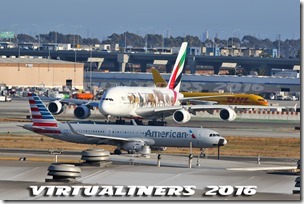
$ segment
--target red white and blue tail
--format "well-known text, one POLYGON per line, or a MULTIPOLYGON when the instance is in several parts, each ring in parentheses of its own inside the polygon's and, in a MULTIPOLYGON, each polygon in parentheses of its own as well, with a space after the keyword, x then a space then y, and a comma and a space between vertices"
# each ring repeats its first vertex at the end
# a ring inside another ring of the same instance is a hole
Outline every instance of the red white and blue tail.
POLYGON ((28 93, 29 104, 30 106, 32 116, 33 126, 38 127, 58 127, 58 122, 48 110, 44 104, 38 96, 34 93, 28 93))
POLYGON ((168 83, 167 88, 174 90, 174 91, 179 92, 181 83, 182 75, 186 58, 186 54, 187 42, 183 42, 179 51, 175 64, 168 83))

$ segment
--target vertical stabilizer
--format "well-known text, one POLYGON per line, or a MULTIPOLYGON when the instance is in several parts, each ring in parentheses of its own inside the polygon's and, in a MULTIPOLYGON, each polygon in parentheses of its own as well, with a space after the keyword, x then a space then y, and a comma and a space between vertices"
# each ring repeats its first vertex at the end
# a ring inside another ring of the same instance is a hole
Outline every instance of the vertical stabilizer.
POLYGON ((180 88, 181 80, 186 57, 186 54, 187 42, 183 42, 180 49, 174 66, 171 74, 170 79, 168 83, 167 88, 172 89, 177 92, 179 92, 180 88))
POLYGON ((153 77, 154 83, 156 87, 167 87, 167 83, 163 77, 161 76, 159 72, 156 68, 152 67, 151 70, 151 72, 153 77))
POLYGON ((58 122, 48 110, 44 104, 38 96, 34 93, 28 93, 28 98, 32 116, 33 126, 42 127, 57 127, 57 124, 58 122))

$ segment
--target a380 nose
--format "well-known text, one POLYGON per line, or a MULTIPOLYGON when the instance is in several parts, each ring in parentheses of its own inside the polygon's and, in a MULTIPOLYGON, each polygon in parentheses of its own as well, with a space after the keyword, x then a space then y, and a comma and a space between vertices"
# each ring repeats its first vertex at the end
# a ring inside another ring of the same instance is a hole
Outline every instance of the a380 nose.
POLYGON ((99 108, 100 113, 104 115, 105 116, 109 115, 108 114, 107 109, 108 105, 103 101, 101 101, 98 108, 99 108))

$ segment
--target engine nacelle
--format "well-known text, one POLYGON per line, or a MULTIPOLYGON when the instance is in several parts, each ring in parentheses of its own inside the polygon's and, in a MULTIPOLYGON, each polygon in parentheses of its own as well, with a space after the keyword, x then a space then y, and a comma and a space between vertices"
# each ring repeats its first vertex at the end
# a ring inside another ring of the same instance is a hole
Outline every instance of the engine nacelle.
POLYGON ((57 115, 63 112, 64 108, 62 107, 64 107, 62 103, 60 101, 56 100, 57 101, 53 101, 48 104, 48 109, 53 115, 57 115))
POLYGON ((219 115, 220 119, 227 121, 232 121, 236 119, 236 114, 234 110, 230 108, 226 108, 228 109, 224 109, 220 110, 219 115))
POLYGON ((129 152, 135 150, 137 152, 141 151, 143 148, 145 144, 143 141, 133 141, 135 142, 131 141, 133 142, 128 142, 124 144, 121 148, 124 150, 129 152))
POLYGON ((184 123, 188 122, 191 118, 191 117, 190 113, 186 110, 184 109, 180 109, 182 110, 178 110, 174 112, 173 117, 174 121, 178 123, 184 123))
POLYGON ((84 119, 88 118, 91 114, 91 113, 90 109, 86 106, 85 105, 81 105, 77 107, 76 107, 74 111, 75 118, 76 116, 79 119, 84 119))

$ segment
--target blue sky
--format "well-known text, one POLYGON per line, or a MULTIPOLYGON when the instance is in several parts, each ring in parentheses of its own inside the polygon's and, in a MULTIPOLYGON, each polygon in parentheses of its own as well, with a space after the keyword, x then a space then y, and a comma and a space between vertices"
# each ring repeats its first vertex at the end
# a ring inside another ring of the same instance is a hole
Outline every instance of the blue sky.
POLYGON ((262 39, 268 38, 275 41, 277 35, 281 33, 281 39, 300 39, 300 1, 294 0, 199 0, 154 0, 150 1, 140 0, 55 0, 48 1, 38 0, 10 0, 1 2, 1 6, 0 19, 1 17, 0 31, 13 31, 16 33, 26 33, 34 36, 38 33, 47 33, 50 31, 57 31, 66 34, 79 34, 83 37, 95 37, 101 40, 114 33, 122 33, 126 31, 132 32, 143 36, 147 33, 151 33, 176 36, 194 35, 201 38, 203 33, 208 30, 210 38, 217 33, 220 38, 225 39, 231 36, 241 37, 248 34, 253 35, 262 39))

